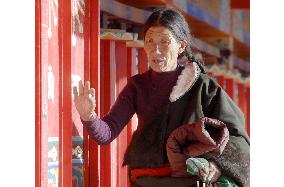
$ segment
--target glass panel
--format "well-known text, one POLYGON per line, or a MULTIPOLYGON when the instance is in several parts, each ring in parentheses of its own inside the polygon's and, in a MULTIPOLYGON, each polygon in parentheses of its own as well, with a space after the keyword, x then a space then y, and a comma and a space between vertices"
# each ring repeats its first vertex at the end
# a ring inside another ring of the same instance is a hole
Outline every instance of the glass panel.
POLYGON ((42 159, 42 186, 45 187, 58 187, 58 161, 59 153, 58 149, 59 117, 59 85, 58 42, 58 4, 57 0, 47 0, 45 1, 41 1, 41 10, 42 21, 41 30, 42 44, 41 48, 42 62, 42 159))

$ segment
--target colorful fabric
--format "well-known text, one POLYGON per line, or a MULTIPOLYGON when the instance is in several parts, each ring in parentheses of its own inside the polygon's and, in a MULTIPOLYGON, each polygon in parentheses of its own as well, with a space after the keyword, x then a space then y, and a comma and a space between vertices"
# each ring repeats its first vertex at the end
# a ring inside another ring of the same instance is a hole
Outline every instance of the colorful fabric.
POLYGON ((202 158, 189 158, 186 160, 187 170, 187 171, 189 174, 199 176, 203 183, 204 182, 208 182, 209 170, 209 163, 206 159, 202 158))
POLYGON ((238 186, 233 180, 228 177, 224 176, 220 176, 217 182, 215 184, 214 182, 214 187, 238 187, 238 186))
MULTIPOLYGON (((209 171, 209 161, 203 158, 188 158, 186 161, 187 168, 187 172, 192 175, 198 176, 202 182, 208 183, 209 171)), ((212 183, 213 187, 238 187, 238 186, 233 180, 226 176, 220 176, 217 181, 218 182, 212 183)))

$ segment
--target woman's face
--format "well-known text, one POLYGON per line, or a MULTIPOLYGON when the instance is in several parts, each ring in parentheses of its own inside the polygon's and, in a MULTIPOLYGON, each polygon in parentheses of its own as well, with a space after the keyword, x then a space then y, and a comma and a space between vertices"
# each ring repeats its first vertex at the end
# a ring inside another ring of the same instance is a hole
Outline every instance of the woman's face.
POLYGON ((176 69, 177 65, 177 58, 179 53, 183 52, 186 46, 186 42, 177 42, 170 30, 165 27, 161 26, 153 26, 155 27, 150 27, 147 31, 145 37, 144 45, 144 49, 147 55, 149 64, 152 69, 157 72, 161 72, 172 71, 176 69))

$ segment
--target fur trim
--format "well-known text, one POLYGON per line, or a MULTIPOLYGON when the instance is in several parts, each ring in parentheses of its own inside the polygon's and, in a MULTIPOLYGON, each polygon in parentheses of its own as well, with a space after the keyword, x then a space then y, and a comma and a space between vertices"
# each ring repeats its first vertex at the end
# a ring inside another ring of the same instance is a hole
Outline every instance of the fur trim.
POLYGON ((186 64, 185 66, 178 78, 176 85, 173 87, 169 100, 172 102, 174 102, 183 96, 187 92, 189 91, 196 81, 200 74, 200 70, 198 66, 194 61, 193 63, 186 64))

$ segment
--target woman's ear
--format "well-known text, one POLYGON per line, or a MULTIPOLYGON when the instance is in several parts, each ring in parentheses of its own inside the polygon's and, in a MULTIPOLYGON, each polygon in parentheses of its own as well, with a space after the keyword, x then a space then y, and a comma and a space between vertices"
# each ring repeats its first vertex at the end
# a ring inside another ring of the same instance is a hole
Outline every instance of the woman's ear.
POLYGON ((184 51, 187 46, 187 42, 188 41, 184 40, 180 42, 179 53, 180 54, 184 51))

